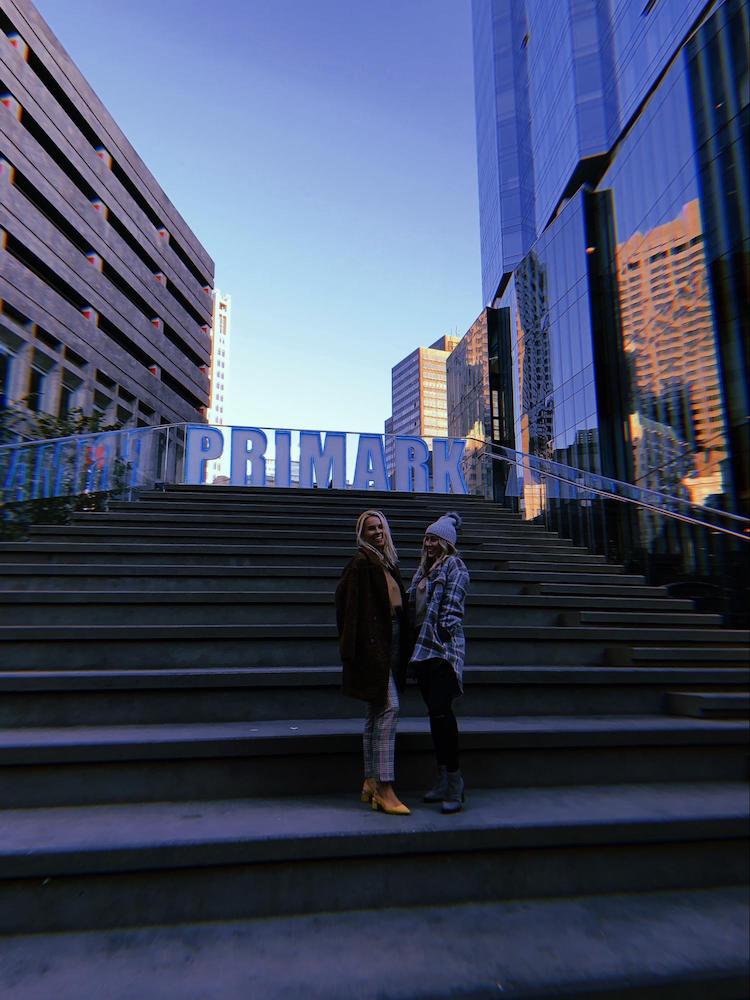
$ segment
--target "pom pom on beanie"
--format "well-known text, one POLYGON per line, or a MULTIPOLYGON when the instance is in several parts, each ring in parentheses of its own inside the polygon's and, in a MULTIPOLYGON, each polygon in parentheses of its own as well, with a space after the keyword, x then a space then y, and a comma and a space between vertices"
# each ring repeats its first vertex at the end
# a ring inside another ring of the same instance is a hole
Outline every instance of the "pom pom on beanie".
POLYGON ((427 527, 425 534, 433 535, 446 541, 455 547, 457 536, 457 532, 460 528, 462 523, 462 518, 457 512, 453 511, 445 514, 432 524, 427 527))

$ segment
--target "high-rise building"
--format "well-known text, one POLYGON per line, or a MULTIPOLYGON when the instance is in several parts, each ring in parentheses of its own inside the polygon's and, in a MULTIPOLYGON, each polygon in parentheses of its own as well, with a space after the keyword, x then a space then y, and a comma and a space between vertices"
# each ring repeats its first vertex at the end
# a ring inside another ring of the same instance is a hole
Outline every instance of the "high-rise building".
POLYGON ((21 412, 60 415, 76 408, 128 427, 203 420, 208 402, 213 262, 29 0, 3 0, 0 16, 0 374, 0 406, 17 405, 21 412))
POLYGON ((749 499, 748 400, 748 254, 750 250, 748 143, 748 0, 472 0, 483 289, 485 304, 510 311, 515 443, 520 450, 643 485, 656 485, 693 500, 747 510, 749 499))
MULTIPOLYGON (((207 414, 207 420, 210 425, 220 426, 224 425, 224 410, 231 324, 231 295, 223 294, 217 287, 213 292, 213 306, 210 378, 210 402, 207 414)), ((206 481, 210 483, 216 478, 229 475, 229 460, 225 453, 218 459, 206 462, 206 481)))
POLYGON ((425 438, 429 444, 433 437, 446 437, 448 433, 446 382, 446 361, 454 347, 459 343, 460 337, 445 335, 428 347, 415 349, 392 369, 392 416, 385 424, 386 442, 386 462, 389 475, 394 471, 393 435, 413 435, 425 438))

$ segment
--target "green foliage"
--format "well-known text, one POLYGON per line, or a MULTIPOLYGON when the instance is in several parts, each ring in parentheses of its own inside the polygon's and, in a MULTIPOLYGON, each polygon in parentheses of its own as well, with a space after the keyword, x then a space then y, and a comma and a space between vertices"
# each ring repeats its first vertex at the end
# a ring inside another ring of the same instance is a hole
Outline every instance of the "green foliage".
MULTIPOLYGON (((22 540, 28 537, 29 529, 34 524, 69 524, 72 514, 82 511, 106 511, 108 500, 122 492, 126 481, 127 464, 118 459, 115 463, 112 488, 108 491, 86 494, 21 501, 0 502, 0 538, 7 540, 22 540)), ((83 434, 108 432, 120 429, 118 424, 103 425, 101 414, 87 415, 79 408, 59 417, 44 413, 30 414, 26 408, 12 406, 0 411, 0 443, 13 443, 20 437, 29 441, 50 440, 83 434)))
POLYGON ((57 416, 45 413, 31 413, 24 407, 12 405, 0 411, 0 443, 10 443, 20 436, 27 441, 47 440, 88 433, 111 431, 120 429, 120 423, 103 425, 101 413, 86 415, 80 408, 74 409, 63 415, 57 416))

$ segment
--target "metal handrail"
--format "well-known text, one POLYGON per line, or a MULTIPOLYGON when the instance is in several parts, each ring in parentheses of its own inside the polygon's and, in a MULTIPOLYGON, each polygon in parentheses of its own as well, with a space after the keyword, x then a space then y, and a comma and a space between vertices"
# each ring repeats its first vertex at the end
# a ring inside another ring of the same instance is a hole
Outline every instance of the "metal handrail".
MULTIPOLYGON (((576 474, 577 479, 582 476, 594 477, 617 485, 629 490, 633 490, 679 504, 720 515, 741 522, 750 526, 750 518, 717 508, 705 506, 683 498, 655 490, 645 490, 641 487, 634 484, 618 480, 612 476, 580 469, 552 460, 526 453, 477 438, 468 437, 464 440, 471 440, 481 444, 486 448, 495 448, 509 453, 514 456, 520 456, 536 463, 546 463, 576 474)), ((581 485, 577 480, 567 479, 554 473, 545 471, 544 474, 557 478, 562 482, 567 482, 581 489, 581 485)), ((507 459, 502 456, 497 456, 511 464, 521 465, 514 459, 507 459)))
MULTIPOLYGON (((694 504, 679 498, 659 494, 665 498, 708 512, 712 515, 728 517, 745 525, 745 533, 740 532, 652 504, 644 500, 625 496, 564 477, 553 472, 538 468, 531 471, 569 485, 578 490, 588 492, 600 497, 634 505, 639 508, 727 535, 745 542, 750 542, 750 519, 718 509, 694 504)), ((523 469, 527 467, 520 461, 501 455, 497 455, 487 448, 501 448, 505 451, 531 459, 535 462, 545 462, 549 460, 504 448, 493 443, 485 443, 485 451, 493 461, 500 461, 523 469)), ((562 467, 585 475, 594 476, 626 487, 638 489, 631 484, 623 483, 610 477, 579 470, 569 466, 562 467)))

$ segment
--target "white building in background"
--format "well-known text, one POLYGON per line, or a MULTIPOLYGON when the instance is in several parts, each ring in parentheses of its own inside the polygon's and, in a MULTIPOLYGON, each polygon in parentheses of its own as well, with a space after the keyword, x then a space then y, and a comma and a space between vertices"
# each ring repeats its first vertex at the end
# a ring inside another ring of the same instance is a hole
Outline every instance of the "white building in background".
MULTIPOLYGON (((209 425, 220 426, 224 424, 224 409, 231 323, 231 296, 223 294, 217 287, 213 292, 213 311, 210 380, 210 404, 206 414, 209 425)), ((206 483, 213 483, 217 477, 229 477, 229 456, 226 452, 221 458, 206 463, 206 483)))

